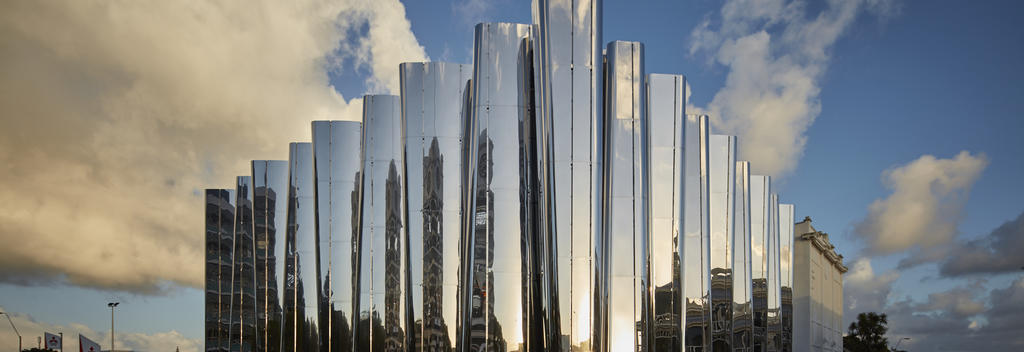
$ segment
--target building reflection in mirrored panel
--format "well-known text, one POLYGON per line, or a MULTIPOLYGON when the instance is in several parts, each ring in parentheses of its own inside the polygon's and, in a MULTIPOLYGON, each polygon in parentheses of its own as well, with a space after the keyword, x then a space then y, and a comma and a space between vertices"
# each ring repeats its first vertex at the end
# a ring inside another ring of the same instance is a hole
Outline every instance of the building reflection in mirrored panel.
POLYGON ((688 351, 703 351, 709 345, 711 332, 709 267, 710 245, 708 182, 708 117, 704 115, 687 115, 684 136, 684 185, 683 224, 680 248, 682 261, 683 319, 683 330, 684 348, 688 351))
POLYGON ((533 295, 531 259, 534 207, 530 185, 534 183, 530 143, 533 114, 531 110, 532 88, 531 26, 511 23, 484 23, 475 26, 474 62, 480 63, 474 67, 470 108, 471 114, 465 137, 467 154, 466 165, 466 213, 463 230, 468 236, 470 247, 464 250, 468 273, 463 290, 463 317, 460 340, 472 351, 526 351, 538 330, 530 299, 533 295))
POLYGON ((360 148, 363 123, 354 121, 314 121, 312 125, 313 173, 315 185, 316 231, 318 240, 320 292, 319 297, 319 312, 321 345, 323 350, 333 352, 354 352, 355 341, 353 331, 356 316, 354 311, 356 283, 356 252, 359 236, 359 222, 361 171, 362 166, 360 148))
POLYGON ((391 95, 366 95, 363 101, 363 133, 362 137, 363 167, 359 260, 357 308, 359 315, 355 333, 357 351, 405 351, 407 322, 406 309, 408 287, 406 253, 404 196, 402 172, 403 164, 403 151, 400 97, 391 95))
POLYGON ((753 325, 754 351, 765 351, 767 347, 768 285, 768 259, 770 227, 771 190, 770 181, 770 176, 750 175, 750 230, 751 260, 752 264, 751 277, 753 292, 754 326, 753 325))
POLYGON ((253 216, 255 247, 255 269, 257 284, 256 299, 257 327, 261 351, 275 352, 282 351, 282 342, 281 335, 282 329, 284 282, 283 278, 285 261, 285 233, 286 229, 288 180, 288 162, 281 160, 253 160, 251 166, 254 195, 253 202, 253 216))
POLYGON ((735 223, 734 188, 736 183, 735 174, 736 137, 723 135, 711 135, 709 142, 709 215, 710 243, 711 327, 711 348, 715 351, 727 351, 732 349, 732 316, 733 300, 732 293, 733 275, 734 227, 735 223))
POLYGON ((636 42, 617 41, 608 44, 607 51, 605 126, 606 146, 604 158, 608 174, 603 206, 606 212, 604 235, 599 253, 604 253, 605 281, 604 292, 600 293, 598 306, 606 310, 602 316, 606 317, 606 333, 596 346, 598 351, 647 351, 652 345, 653 310, 651 306, 651 290, 649 280, 648 216, 649 212, 648 133, 643 64, 643 44, 636 42))
POLYGON ((780 350, 781 342, 781 331, 780 308, 781 303, 780 292, 779 222, 779 203, 777 194, 773 193, 770 196, 769 211, 768 254, 767 258, 768 276, 768 283, 767 300, 768 298, 767 317, 768 330, 767 339, 767 351, 776 352, 780 350))
POLYGON ((319 351, 320 347, 320 340, 319 336, 320 322, 318 311, 319 274, 316 229, 315 198, 314 193, 312 147, 311 143, 290 143, 289 148, 289 180, 286 240, 284 302, 284 326, 282 336, 283 343, 282 349, 286 351, 305 352, 319 351))
POLYGON ((235 189, 205 189, 205 237, 206 241, 205 284, 205 352, 228 352, 228 333, 230 326, 230 304, 232 283, 231 279, 233 243, 233 233, 235 217, 235 204, 236 200, 235 189))
POLYGON ((734 215, 733 278, 732 294, 733 304, 732 331, 733 335, 732 351, 743 352, 753 351, 753 340, 752 332, 753 324, 752 290, 751 275, 751 240, 750 229, 751 225, 750 214, 751 207, 749 162, 745 161, 735 162, 734 215))
POLYGON ((647 79, 648 118, 650 138, 650 247, 650 268, 653 293, 653 351, 681 351, 682 336, 681 309, 682 286, 678 245, 682 222, 681 218, 683 193, 682 189, 684 138, 686 82, 682 75, 650 74, 647 79))
POLYGON ((599 189, 599 154, 604 141, 600 137, 602 73, 601 0, 535 0, 533 4, 533 19, 537 38, 534 42, 536 84, 538 171, 541 184, 538 218, 540 234, 538 238, 541 272, 548 275, 540 279, 544 288, 537 303, 547 314, 545 320, 545 349, 552 351, 591 351, 594 276, 596 272, 593 253, 597 220, 596 193, 599 189))
POLYGON ((256 296, 255 247, 252 213, 253 195, 252 180, 251 176, 238 176, 236 180, 236 208, 234 226, 234 233, 232 279, 231 317, 230 340, 230 351, 253 351, 257 350, 256 311, 255 300, 256 296))
POLYGON ((779 261, 780 269, 780 293, 781 303, 780 310, 781 330, 779 351, 788 352, 792 351, 793 321, 793 306, 792 302, 793 280, 793 259, 794 225, 794 204, 779 204, 779 251, 780 257, 779 261))
POLYGON ((410 351, 453 351, 456 346, 457 309, 459 283, 461 198, 463 190, 461 179, 462 165, 462 132, 466 118, 463 103, 466 99, 468 83, 472 76, 472 66, 452 63, 402 63, 399 68, 402 100, 402 118, 404 122, 406 199, 408 219, 407 227, 410 268, 410 330, 411 340, 410 351))

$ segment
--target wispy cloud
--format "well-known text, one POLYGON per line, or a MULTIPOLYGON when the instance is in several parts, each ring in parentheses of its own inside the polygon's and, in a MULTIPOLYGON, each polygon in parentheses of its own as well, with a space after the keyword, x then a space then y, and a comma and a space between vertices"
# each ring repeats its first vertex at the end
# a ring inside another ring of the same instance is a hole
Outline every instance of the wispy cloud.
POLYGON ((397 1, 270 1, 214 2, 189 0, 113 2, 0 2, 0 38, 5 54, 0 57, 0 115, 0 243, 0 278, 2 282, 28 284, 63 282, 89 287, 156 293, 169 285, 201 286, 203 245, 202 187, 231 187, 234 175, 249 173, 248 159, 286 158, 288 141, 309 140, 309 121, 316 119, 359 119, 360 101, 341 96, 328 83, 327 71, 333 55, 350 55, 372 70, 366 84, 376 91, 397 92, 397 63, 427 58, 410 30, 402 5, 397 1), (364 38, 347 38, 347 29, 360 23, 370 24, 364 38), (343 48, 342 42, 360 43, 357 48, 343 48))
POLYGON ((884 186, 893 192, 885 198, 876 200, 869 206, 867 217, 856 225, 855 232, 866 241, 868 254, 888 254, 913 249, 928 250, 950 243, 957 233, 957 229, 969 191, 988 163, 985 155, 973 155, 965 150, 952 158, 944 159, 927 154, 907 164, 884 171, 882 178, 884 186))
POLYGON ((882 16, 893 15, 898 8, 893 0, 828 0, 819 12, 810 13, 805 1, 771 0, 764 1, 732 0, 726 2, 717 16, 708 18, 691 32, 690 54, 706 54, 711 63, 728 67, 725 86, 718 91, 707 107, 695 109, 710 113, 713 126, 721 132, 740 136, 740 158, 752 161, 752 169, 759 173, 782 176, 794 170, 800 159, 807 139, 806 132, 821 111, 820 96, 821 82, 830 62, 830 51, 839 38, 848 31, 858 16, 866 12, 882 16))

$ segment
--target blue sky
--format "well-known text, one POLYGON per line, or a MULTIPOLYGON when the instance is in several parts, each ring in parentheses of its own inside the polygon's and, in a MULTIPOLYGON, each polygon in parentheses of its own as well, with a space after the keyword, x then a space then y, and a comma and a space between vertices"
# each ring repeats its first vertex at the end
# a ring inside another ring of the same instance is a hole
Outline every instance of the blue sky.
MULTIPOLYGON (((5 131, 0 143, 0 165, 9 164, 0 203, 29 205, 22 208, 0 207, 0 235, 5 243, 24 243, 1 251, 0 274, 0 306, 21 325, 90 333, 99 338, 109 333, 108 300, 119 299, 118 330, 137 335, 123 337, 138 350, 168 342, 196 349, 202 336, 201 268, 168 269, 201 253, 201 209, 196 190, 228 185, 249 159, 284 158, 288 141, 308 138, 309 119, 353 118, 361 93, 394 90, 398 62, 422 59, 471 62, 472 26, 481 21, 530 22, 530 4, 522 1, 453 0, 354 5, 329 1, 296 9, 216 9, 192 1, 173 5, 137 4, 111 12, 107 5, 44 6, 12 3, 0 6, 0 38, 21 53, 2 60, 4 92, 21 92, 0 101, 5 131), (76 244, 43 261, 28 255, 65 242, 76 244), (55 31, 33 27, 32 18, 68 23, 55 31), (10 190, 39 187, 65 183, 51 192, 19 193, 10 190), (107 175, 101 170, 132 167, 137 177, 107 175), (157 13, 180 14, 161 26, 157 13), (106 280, 104 274, 123 272, 127 280, 106 280), (64 227, 48 224, 57 217, 70 219, 64 227), (167 248, 167 253, 139 255, 153 248, 167 248), (100 213, 79 204, 92 204, 110 211, 100 213), (155 146, 156 158, 138 143, 155 146), (173 23, 184 35, 167 32, 173 23), (39 140, 54 146, 33 146, 39 140)), ((1023 341, 1005 331, 1024 322, 1001 319, 997 310, 1024 309, 1024 261, 1011 270, 978 267, 969 275, 945 274, 939 269, 969 248, 984 247, 994 229, 1024 214, 1024 158, 1024 68, 1024 28, 1019 23, 1024 5, 1015 1, 767 1, 743 5, 741 15, 766 8, 763 17, 726 16, 721 9, 738 1, 604 1, 604 40, 635 40, 645 42, 647 72, 686 74, 691 89, 690 106, 723 116, 718 130, 741 131, 744 124, 772 122, 773 115, 745 116, 735 109, 746 95, 714 101, 732 76, 742 83, 745 61, 730 66, 720 50, 723 41, 754 38, 764 29, 770 68, 803 72, 816 88, 796 102, 816 108, 809 113, 783 114, 778 121, 804 123, 806 130, 775 135, 780 144, 807 138, 787 159, 792 163, 764 162, 782 175, 774 180, 782 201, 796 204, 796 217, 811 216, 817 229, 827 232, 854 273, 846 278, 847 302, 860 302, 845 318, 863 309, 889 312, 892 334, 914 337, 908 346, 917 350, 978 350, 1023 341), (785 40, 786 31, 798 32, 822 14, 854 14, 825 45, 785 40), (917 204, 933 210, 934 222, 916 223, 904 210, 917 204), (714 38, 698 40, 693 33, 704 24, 714 38), (822 49, 823 58, 800 54, 807 47, 822 49), (919 177, 886 179, 887 170, 919 177), (890 218, 907 231, 888 233, 891 227, 890 218), (893 242, 905 235, 911 246, 893 242), (1016 299, 999 301, 991 292, 1016 299), (932 233, 949 233, 938 241, 932 233), (899 264, 918 257, 915 265, 899 264), (859 4, 851 10, 839 4, 859 4)), ((1002 254, 1023 249, 1024 224, 1005 227, 1002 254)), ((3 329, 0 344, 7 345, 11 336, 3 329)), ((785 83, 763 89, 790 89, 785 83)))

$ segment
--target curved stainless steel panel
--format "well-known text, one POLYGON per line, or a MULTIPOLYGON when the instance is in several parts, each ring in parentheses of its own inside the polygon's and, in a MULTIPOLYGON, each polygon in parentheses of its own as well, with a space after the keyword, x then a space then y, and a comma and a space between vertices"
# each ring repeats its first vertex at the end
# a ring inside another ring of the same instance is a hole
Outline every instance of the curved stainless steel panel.
POLYGON ((363 132, 362 136, 363 172, 360 230, 358 290, 356 305, 359 316, 355 331, 357 351, 404 351, 406 345, 408 289, 407 240, 403 233, 406 222, 402 169, 404 164, 401 131, 400 97, 388 95, 367 95, 363 101, 363 132))
POLYGON ((457 308, 459 287, 461 198, 462 194, 462 131, 465 121, 463 102, 467 93, 467 85, 472 76, 472 66, 452 63, 402 63, 399 68, 400 74, 405 152, 406 203, 408 218, 406 233, 408 238, 411 299, 410 322, 411 351, 453 351, 456 346, 457 308))
POLYGON ((255 300, 256 296, 255 255, 255 246, 252 214, 253 196, 252 180, 251 176, 239 176, 236 180, 236 208, 234 226, 234 233, 232 279, 230 346, 230 351, 253 351, 257 349, 256 311, 255 300))
POLYGON ((282 327, 285 262, 285 232, 287 225, 288 162, 280 160, 253 160, 251 166, 254 194, 253 211, 254 233, 255 234, 257 294, 256 298, 257 326, 260 351, 277 352, 282 351, 282 341, 281 337, 282 327))
POLYGON ((532 119, 532 90, 531 25, 506 23, 483 23, 475 27, 474 72, 472 82, 471 114, 466 133, 466 213, 462 230, 469 240, 469 248, 464 249, 468 277, 463 290, 461 306, 463 310, 460 332, 460 349, 478 351, 528 350, 536 328, 531 314, 524 313, 533 307, 531 300, 533 289, 530 267, 532 244, 532 190, 526 187, 534 182, 529 154, 532 119))
POLYGON ((748 161, 740 161, 735 163, 735 214, 733 262, 733 315, 732 319, 733 341, 733 351, 748 352, 753 350, 753 319, 751 269, 751 220, 750 216, 751 208, 750 188, 751 182, 748 161))
POLYGON ((607 147, 604 158, 608 173, 606 193, 602 205, 606 213, 600 253, 605 253, 606 294, 600 295, 598 306, 606 309, 607 342, 600 340, 595 346, 598 351, 647 351, 652 345, 653 310, 651 305, 652 291, 649 269, 649 205, 647 197, 650 191, 649 177, 648 132, 643 66, 643 47, 642 43, 617 41, 609 44, 607 50, 607 91, 604 125, 607 147))
POLYGON ((768 260, 770 228, 771 205, 770 192, 771 194, 770 176, 750 175, 750 236, 752 269, 751 274, 753 298, 752 302, 754 313, 753 338, 753 351, 765 351, 767 347, 768 287, 768 260))
POLYGON ((736 136, 711 135, 709 142, 709 205, 710 252, 711 316, 712 322, 710 348, 714 351, 728 351, 732 349, 732 313, 733 299, 732 294, 735 211, 734 200, 735 174, 736 136))
POLYGON ((708 117, 704 115, 687 115, 685 128, 684 173, 683 233, 679 247, 682 263, 683 338, 685 351, 703 351, 709 344, 712 324, 709 305, 710 289, 709 274, 710 238, 708 206, 708 117))
POLYGON ((288 219, 286 236, 285 297, 283 339, 283 347, 285 351, 305 352, 320 351, 319 329, 320 323, 318 311, 318 293, 320 289, 319 275, 316 224, 313 172, 312 147, 310 143, 290 143, 289 148, 289 170, 288 219))
POLYGON ((540 264, 547 276, 540 278, 543 292, 537 303, 546 312, 543 347, 551 351, 592 351, 592 320, 595 266, 594 259, 596 203, 599 181, 599 151, 603 142, 600 128, 602 76, 601 0, 536 0, 532 3, 535 34, 534 49, 537 105, 538 167, 541 197, 538 201, 539 241, 540 264))
POLYGON ((781 304, 780 309, 781 330, 779 351, 789 352, 792 351, 793 331, 793 310, 792 301, 793 279, 793 253, 794 231, 794 204, 779 204, 779 219, 780 291, 781 304))
POLYGON ((651 280, 654 292, 653 304, 654 314, 653 351, 680 351, 682 339, 681 308, 682 284, 678 246, 680 229, 682 225, 681 214, 683 194, 683 142, 686 87, 685 78, 681 75, 649 74, 647 79, 648 119, 650 126, 650 174, 651 228, 650 232, 651 254, 651 280))
POLYGON ((230 307, 232 283, 231 278, 232 269, 233 235, 235 216, 236 192, 232 189, 205 189, 206 234, 205 329, 205 352, 217 352, 228 351, 228 334, 230 327, 230 307))
POLYGON ((779 203, 777 194, 773 193, 770 196, 770 203, 769 228, 767 266, 768 270, 767 315, 768 332, 767 335, 767 350, 771 352, 776 352, 780 350, 781 342, 781 331, 780 308, 781 303, 780 294, 780 288, 779 225, 779 203))
POLYGON ((316 210, 316 231, 319 243, 319 281, 321 286, 319 299, 321 351, 344 352, 354 351, 355 343, 353 328, 355 323, 356 261, 356 252, 359 236, 359 223, 361 168, 360 140, 362 132, 362 123, 354 121, 314 121, 312 125, 314 182, 316 186, 315 202, 316 210))

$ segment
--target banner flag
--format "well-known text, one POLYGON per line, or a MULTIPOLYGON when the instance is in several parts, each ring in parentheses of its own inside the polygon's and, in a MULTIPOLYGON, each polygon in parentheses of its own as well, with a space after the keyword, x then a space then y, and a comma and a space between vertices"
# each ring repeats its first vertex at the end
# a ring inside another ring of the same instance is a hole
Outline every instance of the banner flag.
POLYGON ((80 334, 80 352, 100 352, 101 348, 99 344, 85 337, 80 334))
POLYGON ((46 349, 62 349, 62 337, 56 334, 52 334, 48 332, 44 332, 45 344, 46 349))

